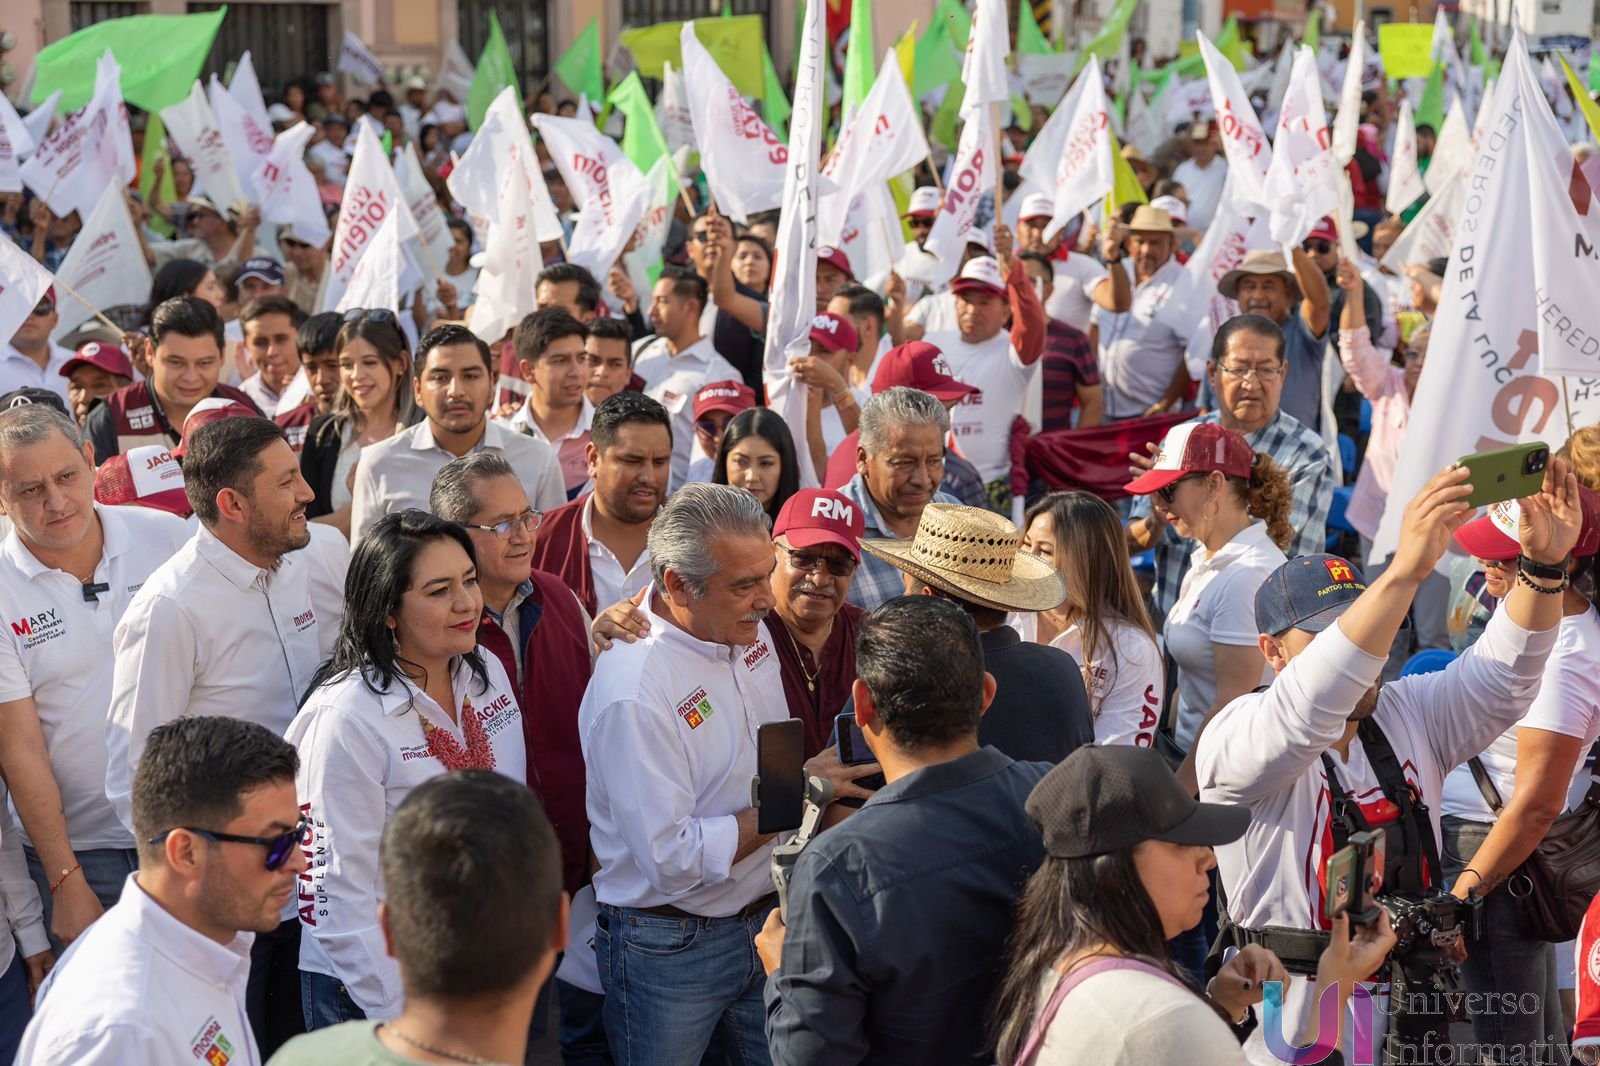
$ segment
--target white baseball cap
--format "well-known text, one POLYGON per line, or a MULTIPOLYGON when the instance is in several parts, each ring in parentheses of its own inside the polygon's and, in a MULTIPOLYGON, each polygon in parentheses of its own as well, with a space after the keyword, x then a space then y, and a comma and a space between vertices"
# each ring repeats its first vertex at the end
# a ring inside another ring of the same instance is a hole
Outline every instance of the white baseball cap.
POLYGON ((960 274, 951 284, 951 292, 978 291, 1003 296, 1005 292, 1005 284, 998 262, 993 258, 986 255, 969 260, 962 268, 960 274))
POLYGON ((1045 194, 1032 194, 1023 199, 1017 216, 1019 221, 1037 218, 1053 218, 1055 213, 1055 204, 1053 199, 1045 194))
POLYGON ((906 217, 932 216, 937 213, 940 205, 940 197, 939 190, 933 186, 919 186, 913 190, 909 200, 906 217))
POLYGON ((1149 203, 1150 207, 1167 211, 1170 218, 1173 222, 1182 225, 1186 225, 1188 208, 1178 197, 1168 195, 1154 198, 1149 203))

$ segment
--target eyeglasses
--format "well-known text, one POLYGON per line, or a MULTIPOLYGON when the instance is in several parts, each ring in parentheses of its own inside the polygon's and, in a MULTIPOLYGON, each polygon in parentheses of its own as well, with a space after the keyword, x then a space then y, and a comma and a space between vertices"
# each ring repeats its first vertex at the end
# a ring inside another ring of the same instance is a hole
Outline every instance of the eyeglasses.
POLYGON ((1164 504, 1169 506, 1173 503, 1179 486, 1186 482, 1203 479, 1209 477, 1209 473, 1192 473, 1156 490, 1156 494, 1164 504))
POLYGON ((931 229, 933 225, 933 220, 926 218, 913 218, 908 220, 908 225, 913 229, 931 229))
POLYGON ((342 321, 348 323, 364 319, 378 324, 397 323, 396 315, 390 310, 382 308, 367 309, 355 308, 345 312, 342 321))
POLYGON ((1217 369, 1234 381, 1242 381, 1252 376, 1263 382, 1275 380, 1284 373, 1284 367, 1280 365, 1276 367, 1231 367, 1218 363, 1217 369))
POLYGON ((252 837, 224 833, 183 826, 168 830, 149 839, 149 845, 161 844, 173 833, 180 829, 217 842, 233 843, 259 846, 267 848, 265 866, 268 871, 277 871, 287 862, 295 847, 310 840, 311 822, 302 814, 294 829, 273 837, 252 837))
POLYGON ((1333 250, 1334 246, 1333 242, 1323 239, 1309 239, 1302 244, 1302 249, 1308 253, 1313 254, 1324 255, 1329 253, 1333 250))
POLYGON ((45 317, 55 312, 55 305, 51 302, 47 300, 41 302, 32 309, 31 314, 34 317, 45 317))
POLYGON ((468 528, 492 533, 500 539, 508 539, 516 528, 520 527, 525 532, 532 533, 540 527, 544 516, 542 511, 532 508, 507 520, 491 525, 466 524, 468 528))
POLYGON ((825 565, 831 576, 843 578, 852 576, 859 564, 856 559, 848 557, 823 556, 813 552, 789 548, 783 545, 777 545, 789 555, 791 565, 800 573, 812 573, 825 565))

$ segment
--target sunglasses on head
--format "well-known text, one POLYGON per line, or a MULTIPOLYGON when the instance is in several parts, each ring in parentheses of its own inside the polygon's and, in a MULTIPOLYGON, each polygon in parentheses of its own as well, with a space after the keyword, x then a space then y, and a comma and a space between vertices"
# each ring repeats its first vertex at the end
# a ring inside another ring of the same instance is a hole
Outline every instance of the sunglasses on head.
POLYGON ((1311 254, 1327 254, 1333 250, 1334 246, 1333 242, 1323 239, 1309 239, 1302 244, 1302 249, 1311 254))
POLYGON ((215 842, 251 845, 266 847, 265 868, 270 871, 278 871, 287 862, 295 847, 309 840, 311 827, 310 821, 302 814, 293 830, 271 837, 253 837, 225 833, 184 826, 168 830, 149 839, 148 843, 154 845, 163 843, 172 833, 180 830, 192 833, 215 842))
POLYGON ((788 555, 793 568, 802 573, 811 573, 824 566, 834 577, 851 577, 858 565, 857 560, 849 557, 824 556, 810 551, 789 548, 783 545, 779 545, 788 555))

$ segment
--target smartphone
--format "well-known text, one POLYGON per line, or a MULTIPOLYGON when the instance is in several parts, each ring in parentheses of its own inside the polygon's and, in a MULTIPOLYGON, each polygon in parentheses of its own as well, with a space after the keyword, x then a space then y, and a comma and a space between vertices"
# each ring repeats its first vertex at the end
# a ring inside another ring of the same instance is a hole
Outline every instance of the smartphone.
POLYGON ((848 711, 837 715, 835 732, 838 739, 838 753, 841 763, 848 765, 859 765, 874 762, 876 758, 867 744, 864 735, 856 722, 854 712, 848 711))
POLYGON ((1325 912, 1330 921, 1351 910, 1360 895, 1359 884, 1361 861, 1360 848, 1352 843, 1341 849, 1328 859, 1326 874, 1325 912))
POLYGON ((1466 501, 1471 507, 1479 507, 1536 494, 1540 491, 1548 462, 1550 449, 1546 443, 1537 441, 1501 449, 1469 455, 1458 459, 1457 465, 1469 468, 1473 491, 1466 501))
POLYGON ((1354 924, 1367 925, 1377 919, 1376 895, 1382 887, 1386 857, 1386 835, 1381 831, 1351 834, 1348 845, 1329 858, 1327 865, 1325 912, 1330 920, 1347 912, 1354 924))
POLYGON ((757 776, 754 784, 753 797, 758 813, 758 832, 766 835, 799 829, 803 818, 805 789, 804 754, 804 724, 799 718, 761 724, 757 734, 757 776))

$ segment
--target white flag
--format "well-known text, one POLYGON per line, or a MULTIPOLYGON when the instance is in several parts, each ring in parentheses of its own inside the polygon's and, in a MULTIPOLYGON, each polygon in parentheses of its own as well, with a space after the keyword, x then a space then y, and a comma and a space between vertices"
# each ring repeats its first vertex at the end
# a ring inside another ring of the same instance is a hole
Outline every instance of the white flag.
POLYGON ((1110 111, 1097 58, 1092 58, 1084 73, 1085 85, 1077 100, 1064 147, 1055 168, 1052 192, 1055 203, 1055 213, 1044 233, 1044 239, 1048 241, 1081 212, 1106 196, 1115 182, 1110 134, 1110 111))
POLYGON ((178 151, 188 159, 193 170, 197 190, 202 191, 222 209, 244 197, 240 172, 229 154, 205 93, 197 79, 187 100, 161 110, 161 118, 178 151))
POLYGON ((1399 214, 1427 192, 1418 162, 1417 149, 1417 136, 1413 111, 1409 99, 1403 97, 1400 104, 1385 207, 1390 214, 1399 214))
POLYGON ((844 215, 844 224, 836 240, 822 240, 822 244, 838 247, 845 253, 857 278, 870 289, 881 290, 895 261, 905 250, 893 198, 886 183, 880 182, 852 198, 844 215))
MULTIPOLYGON (((254 116, 230 86, 225 88, 216 75, 212 75, 208 95, 211 113, 227 154, 232 160, 238 176, 238 183, 245 197, 254 200, 258 194, 253 182, 253 176, 271 154, 274 138, 271 125, 264 115, 254 116)), ((224 210, 230 205, 224 200, 217 205, 224 210)), ((240 81, 236 75, 235 84, 240 81)))
POLYGON ((475 71, 474 65, 463 49, 458 39, 452 38, 446 47, 436 84, 436 89, 449 92, 456 102, 463 103, 468 99, 475 71))
POLYGON ((1429 194, 1436 194, 1449 181, 1470 169, 1473 155, 1471 133, 1461 98, 1457 97, 1452 103, 1441 128, 1437 133, 1436 144, 1424 181, 1429 194))
POLYGON ((551 156, 581 211, 568 248, 567 260, 583 266, 598 279, 606 278, 635 232, 651 201, 651 192, 638 168, 612 139, 600 132, 590 120, 564 118, 542 114, 533 116, 534 127, 545 140, 551 156))
POLYGON ((794 439, 800 486, 809 487, 818 483, 806 430, 809 390, 795 380, 788 361, 810 355, 810 323, 815 315, 815 289, 818 240, 817 223, 818 171, 827 111, 823 98, 826 55, 821 0, 807 0, 799 44, 799 59, 790 132, 792 153, 786 155, 781 201, 784 206, 779 225, 764 352, 763 378, 770 406, 784 418, 794 439))
POLYGON ((1056 169, 1064 150, 1079 99, 1088 80, 1086 75, 1081 75, 1074 80, 1066 93, 1058 102, 1028 148, 1020 168, 1020 173, 1025 180, 1042 190, 1053 188, 1056 169))
POLYGON ((12 240, 0 240, 0 336, 10 338, 33 311, 53 282, 53 276, 12 240))
POLYGON ((694 34, 694 22, 685 22, 680 36, 684 62, 683 78, 702 168, 719 211, 742 224, 750 213, 778 207, 782 202, 789 151, 737 90, 694 34))
POLYGON ((422 263, 430 277, 437 281, 454 243, 454 239, 433 189, 426 179, 414 143, 408 143, 395 162, 395 172, 403 195, 418 229, 418 239, 425 250, 421 257, 422 263))
POLYGON ((353 309, 387 309, 399 314, 401 299, 401 275, 405 272, 406 264, 399 236, 400 212, 392 212, 386 216, 373 235, 368 247, 370 254, 364 254, 356 265, 346 286, 333 310, 343 312, 353 309))
POLYGON ((1018 72, 1022 79, 1024 87, 1024 94, 1030 103, 1049 107, 1061 99, 1069 87, 1076 64, 1076 52, 1041 55, 1017 53, 1015 57, 1018 72))
POLYGON ((258 125, 270 130, 271 126, 259 81, 254 68, 251 54, 247 49, 241 57, 228 84, 228 88, 233 97, 258 125))
MULTIPOLYGON (((839 138, 824 167, 819 219, 819 239, 823 245, 843 245, 840 238, 850 206, 861 194, 916 166, 928 157, 929 149, 919 116, 901 72, 896 54, 891 48, 886 55, 871 89, 839 138)), ((869 273, 858 270, 858 275, 865 278, 869 273)))
POLYGON ((1175 77, 1167 92, 1164 117, 1169 124, 1174 125, 1200 119, 1208 119, 1214 116, 1215 107, 1208 79, 1198 79, 1190 81, 1178 81, 1175 77))
POLYGON ((365 257, 379 228, 391 214, 397 218, 397 240, 403 243, 417 236, 417 227, 408 209, 393 168, 385 156, 381 143, 365 128, 357 134, 357 143, 348 172, 341 208, 335 231, 328 277, 324 287, 323 310, 337 309, 358 263, 365 257))
MULTIPOLYGON (((25 125, 33 143, 36 147, 44 142, 49 135, 54 117, 63 92, 58 89, 50 94, 43 103, 28 113, 23 119, 25 125)), ((27 150, 18 154, 24 158, 29 154, 27 150)))
MULTIPOLYGON (((107 186, 56 272, 57 278, 95 308, 145 304, 150 295, 151 273, 143 255, 142 248, 128 212, 123 187, 107 186)), ((92 312, 75 301, 57 304, 62 312, 51 338, 63 336, 92 316, 92 312)))
POLYGON ((1332 135, 1333 150, 1339 165, 1347 165, 1355 155, 1359 127, 1364 73, 1367 60, 1367 47, 1364 21, 1358 21, 1354 32, 1343 83, 1339 96, 1338 109, 1332 135))
POLYGON ((1264 183, 1271 159, 1271 151, 1255 111, 1232 63, 1221 54, 1204 34, 1196 32, 1208 75, 1208 81, 1216 111, 1218 129, 1228 164, 1228 176, 1233 195, 1250 204, 1264 204, 1264 183))
POLYGON ((272 151, 251 178, 258 195, 258 204, 263 220, 280 225, 292 225, 296 237, 319 248, 331 236, 315 179, 304 161, 305 149, 316 129, 303 120, 277 136, 272 151))
POLYGON ((663 260, 663 249, 670 225, 676 187, 674 162, 670 156, 662 156, 655 161, 645 178, 650 194, 649 204, 638 226, 633 250, 623 254, 623 265, 637 292, 643 293, 650 290, 650 269, 661 267, 663 260))
MULTIPOLYGON (((498 211, 505 168, 515 163, 522 170, 534 222, 537 242, 564 240, 564 230, 545 183, 542 170, 533 152, 531 138, 516 105, 514 91, 508 86, 499 93, 486 111, 484 122, 475 133, 467 150, 459 157, 447 181, 447 186, 455 199, 474 216, 487 220, 498 211)), ((486 239, 486 229, 479 237, 486 239)))
POLYGON ((1447 257, 1451 251, 1465 201, 1466 179, 1464 174, 1459 174, 1437 191, 1405 227, 1380 262, 1399 275, 1408 264, 1424 264, 1434 259, 1447 257))
POLYGON ((1337 180, 1341 168, 1333 155, 1314 57, 1310 49, 1303 46, 1298 50, 1273 143, 1273 158, 1262 190, 1270 209, 1270 230, 1273 240, 1286 248, 1298 245, 1322 217, 1336 213, 1339 200, 1337 180))
POLYGON ((1147 156, 1154 154, 1167 137, 1166 127, 1161 117, 1166 101, 1166 85, 1161 89, 1154 98, 1147 100, 1141 86, 1133 91, 1128 98, 1126 123, 1127 143, 1132 144, 1147 156))
MULTIPOLYGON (((1273 76, 1268 91, 1266 116, 1275 116, 1282 104, 1283 99, 1287 92, 1294 59, 1295 41, 1287 36, 1273 64, 1273 76)), ((1320 54, 1318 58, 1320 77, 1323 71, 1320 54)), ((1322 80, 1325 95, 1327 88, 1325 76, 1322 80)))
POLYGON ((347 29, 343 35, 340 56, 336 70, 349 73, 360 83, 370 86, 378 86, 382 84, 384 75, 384 67, 378 59, 356 35, 347 29))
POLYGON ((930 258, 928 265, 938 267, 936 276, 916 278, 931 287, 942 285, 955 275, 959 269, 963 252, 974 229, 977 210, 982 196, 993 188, 997 162, 994 158, 994 135, 990 111, 981 109, 963 128, 953 166, 947 180, 946 192, 931 230, 922 247, 930 258))
POLYGON ((127 186, 137 174, 129 123, 120 90, 120 67, 108 48, 98 62, 94 94, 84 109, 73 114, 37 148, 20 170, 24 183, 47 203, 54 214, 64 217, 77 210, 81 220, 89 215, 107 185, 127 186))
POLYGON ((4 93, 0 91, 0 193, 20 192, 23 188, 20 167, 20 160, 33 151, 35 144, 33 136, 4 93))
POLYGON ((1010 53, 1006 0, 977 0, 970 29, 961 77, 966 89, 959 113, 963 121, 969 121, 976 111, 996 102, 1009 105, 1010 95, 1005 61, 1010 53))
POLYGON ((477 280, 470 322, 473 332, 487 343, 495 344, 526 315, 535 309, 535 288, 542 261, 535 230, 534 209, 527 180, 518 173, 535 164, 532 144, 509 143, 497 200, 485 244, 485 262, 477 280))
POLYGON ((1230 169, 1216 214, 1163 305, 1156 311, 1156 317, 1184 336, 1188 336, 1196 322, 1205 317, 1221 277, 1240 264, 1248 250, 1252 216, 1240 198, 1225 187, 1236 179, 1230 169))
POLYGON ((682 74, 673 68, 669 61, 663 64, 662 86, 655 107, 656 117, 670 152, 675 153, 685 147, 693 147, 695 143, 693 126, 682 74))

